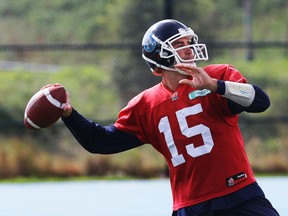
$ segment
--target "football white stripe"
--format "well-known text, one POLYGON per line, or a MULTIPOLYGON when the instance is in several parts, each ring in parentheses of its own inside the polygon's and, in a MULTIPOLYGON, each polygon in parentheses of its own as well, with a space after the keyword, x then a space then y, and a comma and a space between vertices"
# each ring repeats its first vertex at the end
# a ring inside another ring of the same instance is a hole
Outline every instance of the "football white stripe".
POLYGON ((36 129, 40 129, 40 127, 31 121, 31 119, 27 117, 27 115, 25 112, 25 117, 27 121, 32 127, 36 129))
POLYGON ((54 99, 50 93, 49 89, 48 88, 44 88, 46 89, 43 89, 43 93, 44 93, 48 101, 54 105, 55 106, 61 109, 63 109, 66 104, 67 103, 60 103, 58 100, 54 99))

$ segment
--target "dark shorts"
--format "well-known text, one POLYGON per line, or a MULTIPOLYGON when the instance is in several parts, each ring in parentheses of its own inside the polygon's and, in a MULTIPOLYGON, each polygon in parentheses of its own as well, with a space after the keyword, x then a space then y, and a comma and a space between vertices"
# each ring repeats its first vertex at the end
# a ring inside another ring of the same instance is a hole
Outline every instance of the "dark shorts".
POLYGON ((203 207, 200 211, 198 208, 199 212, 196 211, 198 210, 192 207, 194 206, 184 208, 177 211, 173 212, 172 216, 257 216, 279 216, 279 214, 274 208, 271 204, 268 199, 267 199, 263 196, 257 196, 239 204, 232 208, 227 209, 223 210, 212 211, 203 207))

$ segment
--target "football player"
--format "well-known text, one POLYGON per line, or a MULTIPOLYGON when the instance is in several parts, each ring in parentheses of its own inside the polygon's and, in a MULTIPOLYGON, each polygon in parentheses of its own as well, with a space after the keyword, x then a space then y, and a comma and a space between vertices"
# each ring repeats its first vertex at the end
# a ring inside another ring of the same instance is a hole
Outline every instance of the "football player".
POLYGON ((247 83, 246 79, 233 65, 223 64, 213 64, 202 68, 196 66, 196 61, 203 60, 209 60, 206 45, 198 43, 198 38, 192 29, 182 23, 175 20, 168 19, 157 22, 148 29, 143 38, 142 45, 142 56, 147 63, 154 75, 162 77, 162 82, 142 92, 131 100, 120 112, 117 120, 113 125, 103 126, 87 119, 77 112, 69 101, 64 109, 63 121, 74 136, 83 147, 91 153, 108 154, 117 153, 146 144, 151 144, 166 159, 168 166, 173 198, 173 215, 183 216, 206 215, 232 216, 243 215, 251 216, 260 215, 270 216, 279 215, 265 196, 262 190, 257 183, 245 152, 243 139, 238 124, 238 114, 245 112, 255 113, 265 111, 270 105, 269 97, 262 89, 255 85, 247 83))

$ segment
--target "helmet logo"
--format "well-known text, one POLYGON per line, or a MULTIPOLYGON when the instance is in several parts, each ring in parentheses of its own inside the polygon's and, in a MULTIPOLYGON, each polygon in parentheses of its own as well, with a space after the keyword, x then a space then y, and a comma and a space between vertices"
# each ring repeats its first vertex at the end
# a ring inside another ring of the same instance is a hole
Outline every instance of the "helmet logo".
POLYGON ((188 29, 180 28, 178 29, 179 33, 186 33, 188 29))
POLYGON ((152 52, 156 46, 156 42, 153 38, 151 33, 150 35, 144 42, 144 46, 143 46, 145 51, 148 52, 152 52))
POLYGON ((164 51, 162 53, 163 58, 164 57, 168 56, 168 53, 164 51))

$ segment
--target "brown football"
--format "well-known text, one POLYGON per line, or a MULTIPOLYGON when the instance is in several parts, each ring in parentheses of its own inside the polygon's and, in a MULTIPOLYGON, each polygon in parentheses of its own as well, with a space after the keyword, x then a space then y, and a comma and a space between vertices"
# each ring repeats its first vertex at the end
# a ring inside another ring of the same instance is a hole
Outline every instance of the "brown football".
POLYGON ((48 85, 44 87, 32 96, 27 105, 25 109, 24 118, 24 122, 25 126, 29 129, 37 130, 42 128, 46 128, 57 122, 63 113, 63 109, 66 103, 66 93, 65 89, 62 85, 58 84, 48 85))

